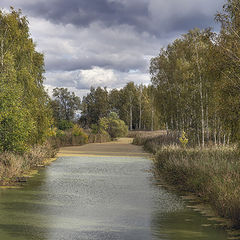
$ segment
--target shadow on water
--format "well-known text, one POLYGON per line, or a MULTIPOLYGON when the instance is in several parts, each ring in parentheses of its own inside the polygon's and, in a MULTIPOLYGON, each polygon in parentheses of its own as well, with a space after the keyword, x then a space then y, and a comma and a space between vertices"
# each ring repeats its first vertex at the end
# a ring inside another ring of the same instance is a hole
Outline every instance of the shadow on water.
POLYGON ((226 240, 227 236, 226 232, 218 228, 204 216, 186 207, 184 201, 174 193, 154 184, 154 180, 151 171, 151 163, 147 158, 106 157, 64 157, 55 162, 48 168, 41 170, 40 174, 31 179, 22 189, 8 189, 0 190, 0 239, 9 240, 13 239, 18 240, 40 239, 45 240, 109 240, 113 239, 124 240, 178 240, 193 239, 226 240))

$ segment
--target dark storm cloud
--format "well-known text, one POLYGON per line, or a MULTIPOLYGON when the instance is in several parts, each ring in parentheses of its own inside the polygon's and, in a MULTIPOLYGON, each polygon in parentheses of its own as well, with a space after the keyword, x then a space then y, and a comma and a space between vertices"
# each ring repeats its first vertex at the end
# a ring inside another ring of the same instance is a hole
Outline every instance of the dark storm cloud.
POLYGON ((33 16, 36 16, 47 19, 57 24, 73 24, 79 27, 86 27, 95 22, 100 22, 107 26, 129 25, 134 27, 136 31, 143 32, 149 32, 154 35, 159 36, 168 31, 186 31, 192 28, 197 27, 205 28, 214 25, 213 18, 216 11, 222 4, 224 0, 212 0, 210 4, 205 0, 172 0, 168 1, 164 0, 91 0, 50 0, 42 0, 38 1, 24 1, 20 6, 33 16))
POLYGON ((93 56, 90 58, 85 57, 87 56, 81 56, 77 58, 66 59, 63 57, 57 58, 53 55, 48 57, 46 63, 46 70, 52 71, 56 71, 60 69, 63 71, 73 71, 78 69, 82 69, 85 70, 95 66, 108 69, 119 69, 117 70, 124 72, 128 72, 130 68, 131 69, 138 69, 145 70, 145 68, 147 64, 147 62, 141 59, 141 56, 122 56, 116 57, 100 56, 102 57, 93 56))
POLYGON ((208 23, 211 23, 213 18, 212 16, 207 16, 201 13, 197 14, 191 14, 187 16, 181 17, 182 16, 177 16, 172 22, 170 27, 172 31, 179 31, 183 32, 186 31, 186 32, 191 29, 196 27, 201 29, 206 28, 209 26, 210 28, 210 24, 208 23))
POLYGON ((147 8, 147 4, 140 1, 137 5, 125 5, 124 3, 120 2, 104 0, 62 0, 56 0, 54 1, 27 2, 23 4, 23 8, 33 15, 43 17, 56 23, 60 22, 64 24, 73 24, 79 26, 85 27, 94 22, 99 21, 103 23, 107 26, 126 24, 137 26, 146 25, 148 16, 147 8))

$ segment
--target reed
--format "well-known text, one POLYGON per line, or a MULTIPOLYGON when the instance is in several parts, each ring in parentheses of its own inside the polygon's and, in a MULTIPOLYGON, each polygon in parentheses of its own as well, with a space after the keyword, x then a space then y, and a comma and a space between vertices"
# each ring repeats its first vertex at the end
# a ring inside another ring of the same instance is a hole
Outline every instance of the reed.
POLYGON ((27 152, 23 154, 18 154, 11 152, 4 152, 0 153, 0 185, 11 185, 16 183, 20 179, 24 172, 29 171, 27 170, 33 169, 40 165, 43 165, 43 162, 45 159, 54 157, 56 155, 57 151, 50 143, 47 142, 42 145, 38 145, 34 146, 27 152))
POLYGON ((176 185, 181 190, 194 193, 200 197, 205 201, 209 202, 218 214, 221 216, 232 220, 234 226, 240 228, 240 162, 239 149, 235 146, 215 146, 203 148, 195 147, 185 147, 180 146, 176 138, 172 138, 165 135, 156 137, 141 137, 136 138, 134 142, 138 144, 143 144, 146 149, 155 154, 155 165, 157 172, 166 179, 168 183, 176 185))

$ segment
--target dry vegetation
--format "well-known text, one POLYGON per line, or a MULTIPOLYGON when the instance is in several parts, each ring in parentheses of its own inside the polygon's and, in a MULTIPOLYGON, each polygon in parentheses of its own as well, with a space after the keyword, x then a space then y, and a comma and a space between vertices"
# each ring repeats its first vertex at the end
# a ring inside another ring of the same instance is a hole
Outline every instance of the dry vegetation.
POLYGON ((57 150, 52 147, 49 143, 45 143, 44 145, 38 145, 34 146, 31 150, 23 154, 19 154, 8 152, 6 152, 0 153, 0 185, 10 185, 15 183, 24 179, 22 177, 25 172, 35 168, 41 165, 43 165, 43 163, 45 159, 54 157, 56 154, 57 150))
POLYGON ((139 145, 143 145, 145 149, 155 154, 156 161, 155 162, 157 171, 170 183, 176 185, 182 190, 195 193, 205 201, 209 202, 219 215, 231 219, 234 226, 239 227, 240 225, 240 164, 239 149, 235 146, 225 146, 207 147, 203 149, 198 147, 181 147, 178 140, 175 135, 161 135, 152 137, 143 134, 135 138, 134 143, 139 145))

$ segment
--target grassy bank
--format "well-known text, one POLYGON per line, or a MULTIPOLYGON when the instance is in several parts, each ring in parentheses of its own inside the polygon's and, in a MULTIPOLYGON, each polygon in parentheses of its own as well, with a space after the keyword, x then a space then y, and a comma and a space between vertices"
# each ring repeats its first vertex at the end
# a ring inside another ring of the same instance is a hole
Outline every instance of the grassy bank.
POLYGON ((56 155, 57 151, 56 149, 52 147, 50 143, 46 143, 42 145, 37 145, 33 147, 27 152, 23 154, 19 154, 10 152, 6 152, 0 153, 0 184, 1 186, 12 185, 16 184, 18 182, 26 181, 25 175, 27 175, 30 171, 31 170, 35 169, 40 166, 45 165, 46 161, 46 159, 52 158, 56 155))
POLYGON ((69 146, 78 146, 83 145, 87 143, 99 142, 103 142, 112 141, 108 134, 94 134, 89 131, 84 131, 81 129, 74 131, 71 130, 67 131, 62 131, 55 135, 49 138, 47 142, 41 145, 37 145, 33 147, 26 152, 22 154, 18 154, 13 152, 4 152, 0 153, 0 186, 8 186, 15 185, 19 182, 25 182, 27 178, 26 177, 29 173, 41 166, 48 165, 48 159, 54 158, 60 147, 69 146))
POLYGON ((168 183, 176 185, 180 189, 185 191, 192 192, 211 204, 216 213, 223 217, 230 219, 235 227, 240 227, 240 159, 238 149, 234 146, 207 147, 203 149, 199 148, 184 148, 178 145, 178 141, 176 137, 172 136, 163 135, 152 137, 141 135, 135 137, 134 144, 143 145, 145 149, 155 154, 155 163, 157 171, 166 179, 168 183))

